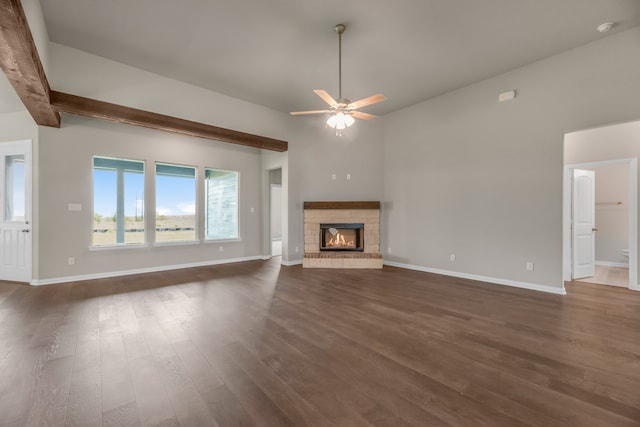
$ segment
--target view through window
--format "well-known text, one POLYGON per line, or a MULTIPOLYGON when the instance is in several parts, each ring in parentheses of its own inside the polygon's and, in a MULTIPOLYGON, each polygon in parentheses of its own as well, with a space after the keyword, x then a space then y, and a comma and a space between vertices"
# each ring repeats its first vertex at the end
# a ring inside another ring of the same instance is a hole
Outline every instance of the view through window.
POLYGON ((109 158, 103 157, 93 157, 93 186, 94 192, 92 245, 97 246, 124 244, 141 244, 145 242, 144 223, 144 161, 139 161, 109 158))
POLYGON ((5 221, 25 221, 25 179, 24 155, 14 155, 6 156, 5 161, 5 221))
MULTIPOLYGON (((142 244, 146 242, 145 225, 145 161, 93 156, 93 223, 92 246, 109 246, 142 244)), ((196 167, 165 163, 155 163, 155 190, 156 198, 155 236, 154 243, 198 241, 197 224, 197 204, 196 167)), ((239 172, 205 168, 204 173, 204 234, 206 239, 213 240, 239 239, 239 172)), ((21 202, 17 199, 11 203, 11 216, 19 216, 21 202)), ((16 160, 14 170, 16 176, 20 175, 20 164, 16 160)))
POLYGON ((156 163, 156 242, 191 241, 196 239, 196 167, 156 163))
POLYGON ((211 169, 205 169, 205 187, 206 207, 205 220, 206 238, 211 239, 238 239, 238 173, 233 171, 227 171, 211 169))

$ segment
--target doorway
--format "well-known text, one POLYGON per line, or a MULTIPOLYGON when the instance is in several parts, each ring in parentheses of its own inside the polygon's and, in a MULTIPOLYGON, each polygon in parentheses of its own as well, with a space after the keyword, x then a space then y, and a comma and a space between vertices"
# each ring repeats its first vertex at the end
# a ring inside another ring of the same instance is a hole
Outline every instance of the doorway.
POLYGON ((638 291, 637 274, 637 158, 626 159, 599 161, 587 163, 565 165, 564 171, 563 208, 563 261, 565 281, 576 280, 594 283, 622 286, 638 291), (589 201, 586 210, 594 212, 592 230, 592 239, 589 243, 593 249, 582 247, 580 242, 581 224, 574 217, 581 210, 585 210, 585 200, 589 201), (583 189, 576 190, 576 179, 585 175, 594 177, 598 195, 591 199, 587 198, 580 201, 580 193, 583 189))
POLYGON ((0 204, 2 211, 0 215, 0 280, 24 282, 30 282, 32 278, 32 150, 32 144, 30 140, 0 143, 0 204))
POLYGON ((278 256, 282 256, 282 224, 283 220, 282 213, 282 168, 269 170, 269 219, 270 253, 272 257, 278 256))

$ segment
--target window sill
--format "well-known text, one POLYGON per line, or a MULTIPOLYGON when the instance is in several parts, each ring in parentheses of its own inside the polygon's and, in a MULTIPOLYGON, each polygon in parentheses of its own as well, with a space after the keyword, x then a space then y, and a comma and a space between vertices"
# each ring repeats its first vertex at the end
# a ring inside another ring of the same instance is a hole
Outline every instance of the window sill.
POLYGON ((206 244, 211 243, 223 243, 240 242, 242 238, 238 238, 224 239, 226 238, 219 239, 211 238, 207 238, 202 242, 206 244))
POLYGON ((188 241, 175 241, 159 242, 155 242, 151 245, 154 247, 177 246, 181 246, 198 245, 201 243, 199 240, 190 240, 188 241))
POLYGON ((149 247, 148 242, 143 244, 121 244, 109 245, 93 246, 93 245, 89 247, 89 251, 108 251, 112 250, 131 249, 140 249, 149 247))
POLYGON ((155 242, 151 244, 147 243, 141 244, 120 244, 96 246, 89 246, 89 251, 107 251, 127 249, 142 249, 152 247, 186 246, 189 246, 202 244, 208 244, 241 242, 240 237, 235 239, 206 239, 202 241, 199 240, 179 241, 155 242))

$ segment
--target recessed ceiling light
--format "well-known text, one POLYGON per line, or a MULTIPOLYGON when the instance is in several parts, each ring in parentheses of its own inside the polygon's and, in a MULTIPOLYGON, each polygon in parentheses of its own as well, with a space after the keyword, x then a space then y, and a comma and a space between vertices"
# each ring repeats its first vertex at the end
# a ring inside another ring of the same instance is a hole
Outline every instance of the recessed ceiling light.
POLYGON ((602 33, 605 33, 612 29, 612 28, 614 25, 614 23, 610 22, 606 22, 604 23, 603 23, 597 27, 597 30, 602 33))

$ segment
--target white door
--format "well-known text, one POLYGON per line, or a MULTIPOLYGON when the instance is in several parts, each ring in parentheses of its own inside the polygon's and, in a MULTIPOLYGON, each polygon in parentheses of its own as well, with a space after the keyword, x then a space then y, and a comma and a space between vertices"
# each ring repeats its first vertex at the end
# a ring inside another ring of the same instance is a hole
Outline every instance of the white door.
POLYGON ((573 177, 573 228, 573 262, 572 275, 573 279, 595 276, 595 172, 591 171, 575 169, 573 177))
POLYGON ((31 176, 31 140, 7 143, 0 143, 0 205, 2 209, 0 216, 0 280, 31 282, 32 251, 31 214, 31 176))

